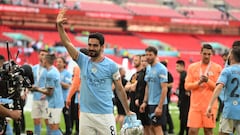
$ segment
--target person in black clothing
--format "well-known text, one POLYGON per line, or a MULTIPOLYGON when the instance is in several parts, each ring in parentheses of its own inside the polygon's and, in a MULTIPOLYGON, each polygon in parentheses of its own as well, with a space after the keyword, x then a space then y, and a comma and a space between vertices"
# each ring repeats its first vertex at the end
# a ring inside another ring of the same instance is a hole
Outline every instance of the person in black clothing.
POLYGON ((137 80, 136 78, 137 82, 135 92, 135 103, 136 109, 135 113, 137 114, 137 118, 141 120, 142 124, 144 127, 144 134, 146 135, 150 135, 150 120, 148 116, 148 114, 147 112, 141 113, 139 112, 139 108, 142 103, 143 103, 145 92, 146 83, 144 79, 145 76, 147 63, 145 55, 141 55, 140 57, 140 61, 141 65, 140 63, 141 68, 140 71, 137 71, 137 80))
MULTIPOLYGON (((118 113, 115 118, 116 119, 116 123, 117 121, 120 125, 120 127, 122 127, 124 119, 126 114, 124 109, 120 101, 120 100, 117 95, 115 90, 114 91, 114 97, 115 95, 114 99, 114 102, 117 107, 117 111, 118 113)), ((125 69, 121 67, 120 69, 119 67, 120 76, 121 74, 121 79, 123 87, 127 84, 128 81, 125 79, 125 75, 126 73, 125 69)), ((113 89, 116 89, 114 87, 113 85, 113 89)))
POLYGON ((188 115, 190 104, 190 92, 186 91, 184 87, 186 74, 185 67, 185 62, 182 60, 178 60, 176 63, 176 69, 179 74, 180 72, 180 78, 179 85, 178 90, 179 88, 178 97, 178 105, 180 113, 180 128, 179 135, 184 135, 184 131, 186 131, 186 135, 188 135, 188 130, 189 128, 187 127, 188 115))
MULTIPOLYGON (((167 103, 168 101, 167 106, 167 112, 166 110, 167 114, 166 112, 167 121, 166 125, 163 125, 163 130, 165 135, 169 133, 170 134, 174 134, 174 127, 171 115, 169 111, 169 104, 171 101, 170 96, 171 98, 171 93, 173 92, 171 92, 173 84, 174 79, 173 78, 172 74, 168 71, 168 84, 167 99, 167 103), (168 124, 168 128, 167 130, 167 126, 168 124)), ((165 61, 161 61, 161 62, 167 69, 167 62, 165 61)))
POLYGON ((126 84, 125 88, 126 92, 127 90, 128 96, 130 99, 130 110, 134 112, 138 111, 137 110, 137 108, 135 104, 136 91, 137 81, 138 72, 142 69, 141 66, 141 55, 135 55, 133 58, 133 64, 137 71, 137 72, 133 74, 129 82, 126 84))

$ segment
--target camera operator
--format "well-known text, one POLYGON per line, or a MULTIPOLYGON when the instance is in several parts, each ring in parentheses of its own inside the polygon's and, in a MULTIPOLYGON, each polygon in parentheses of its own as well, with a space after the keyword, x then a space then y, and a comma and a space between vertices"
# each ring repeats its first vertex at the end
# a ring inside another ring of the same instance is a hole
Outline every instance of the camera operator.
MULTIPOLYGON (((22 111, 20 110, 11 110, 7 108, 6 108, 1 104, 4 104, 0 102, 0 117, 2 118, 9 117, 15 120, 17 120, 21 119, 22 111)), ((3 64, 5 61, 5 57, 2 55, 0 55, 0 69, 2 69, 3 64)), ((0 132, 1 135, 4 131, 3 127, 1 127, 0 132)), ((10 126, 9 124, 6 126, 10 126)), ((5 125, 0 125, 3 126, 5 125)), ((1 77, 0 79, 1 81, 1 77)))

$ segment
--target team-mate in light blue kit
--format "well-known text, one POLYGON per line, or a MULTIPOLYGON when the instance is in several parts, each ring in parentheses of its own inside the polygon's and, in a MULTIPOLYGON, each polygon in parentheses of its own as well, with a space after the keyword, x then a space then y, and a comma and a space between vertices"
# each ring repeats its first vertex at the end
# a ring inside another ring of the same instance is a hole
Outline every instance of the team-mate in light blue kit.
MULTIPOLYGON (((67 63, 67 62, 64 57, 58 57, 56 61, 56 66, 58 70, 60 73, 61 82, 60 82, 62 90, 63 100, 64 100, 64 104, 66 104, 66 100, 68 95, 70 86, 71 86, 72 76, 70 72, 66 69, 67 63)), ((65 135, 71 135, 72 133, 72 126, 71 122, 70 111, 68 107, 64 106, 63 111, 62 110, 63 114, 65 123, 65 135)))
POLYGON ((214 91, 214 93, 208 107, 207 112, 207 117, 211 117, 212 113, 211 111, 213 103, 216 100, 220 93, 222 89, 224 90, 224 97, 223 102, 224 102, 224 106, 222 114, 222 117, 220 121, 219 132, 220 135, 232 134, 234 132, 234 128, 238 135, 240 134, 240 114, 239 116, 240 108, 240 58, 240 47, 236 47, 231 50, 229 58, 230 64, 228 67, 224 68, 217 82, 217 85, 214 91), (226 88, 224 89, 223 88, 224 86, 226 88))
POLYGON ((167 99, 166 97, 167 93, 168 73, 168 72, 165 66, 159 62, 158 57, 158 52, 156 48, 151 46, 145 49, 147 61, 148 61, 149 65, 146 70, 145 80, 147 83, 146 89, 144 97, 144 101, 140 107, 140 112, 148 111, 147 112, 148 114, 151 120, 150 120, 152 132, 156 135, 163 135, 162 126, 162 125, 166 124, 166 115, 167 99), (147 109, 144 108, 148 107, 147 108, 147 109))
POLYGON ((61 40, 63 44, 66 48, 71 57, 77 62, 81 70, 81 77, 80 100, 80 122, 79 135, 116 135, 116 126, 115 119, 113 114, 113 110, 112 95, 113 95, 112 88, 112 84, 113 82, 116 88, 116 92, 124 108, 127 115, 135 114, 129 110, 127 101, 127 97, 122 85, 120 75, 117 64, 110 59, 104 56, 104 36, 99 33, 94 33, 89 35, 88 40, 88 56, 78 51, 73 45, 67 35, 64 29, 63 25, 66 21, 65 15, 66 9, 62 9, 59 13, 56 21, 57 23, 57 27, 61 40))
MULTIPOLYGON (((46 126, 47 125, 48 125, 48 118, 47 113, 48 103, 45 95, 39 92, 34 91, 33 93, 33 97, 32 110, 31 115, 34 121, 34 134, 39 135, 41 135, 41 119, 45 119, 46 126)), ((39 53, 38 58, 39 56, 39 64, 34 65, 32 68, 33 73, 34 77, 34 85, 33 87, 43 88, 45 87, 46 79, 46 74, 47 70, 43 67, 43 57, 48 54, 48 51, 46 50, 40 50, 39 53)), ((47 131, 48 135, 50 133, 49 128, 48 126, 47 127, 47 131)))
POLYGON ((61 120, 61 115, 64 104, 62 93, 62 89, 60 83, 60 74, 56 67, 53 66, 54 61, 55 59, 55 55, 51 54, 47 54, 43 59, 43 64, 46 69, 47 69, 46 80, 45 88, 34 88, 35 90, 47 95, 48 105, 48 119, 50 130, 50 135, 60 135, 62 134, 59 129, 59 124, 61 120))

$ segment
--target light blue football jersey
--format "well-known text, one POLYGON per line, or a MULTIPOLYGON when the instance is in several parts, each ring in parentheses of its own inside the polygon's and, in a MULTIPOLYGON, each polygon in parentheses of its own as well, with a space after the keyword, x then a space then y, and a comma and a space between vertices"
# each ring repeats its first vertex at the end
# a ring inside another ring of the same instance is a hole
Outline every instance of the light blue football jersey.
MULTIPOLYGON (((144 78, 148 85, 148 104, 151 105, 158 105, 160 101, 160 99, 162 92, 161 83, 167 83, 168 81, 168 72, 166 68, 163 64, 159 63, 156 64, 152 66, 147 66, 145 78, 144 78)), ((167 98, 165 98, 164 103, 165 104, 167 104, 167 98)))
MULTIPOLYGON (((224 91, 225 87, 224 87, 221 92, 219 96, 220 100, 223 101, 224 99, 224 91)), ((228 61, 229 60, 227 60, 224 65, 224 69, 225 68, 229 66, 228 61)))
MULTIPOLYGON (((46 77, 47 71, 44 67, 40 66, 40 64, 36 64, 38 65, 34 65, 32 68, 34 79, 34 85, 37 87, 44 88, 45 86, 46 81, 46 77)), ((42 93, 38 92, 33 92, 33 100, 40 100, 43 95, 42 93)))
POLYGON ((47 69, 46 83, 45 87, 47 88, 48 87, 53 87, 54 89, 53 94, 51 96, 47 96, 48 102, 48 107, 51 108, 63 108, 64 104, 62 93, 62 89, 60 83, 60 74, 58 70, 53 66, 48 70, 47 69))
POLYGON ((89 57, 80 52, 77 60, 76 61, 79 66, 80 66, 81 72, 81 78, 80 99, 80 108, 81 112, 93 113, 100 114, 109 114, 113 113, 112 93, 112 85, 113 81, 116 76, 120 76, 117 64, 110 59, 106 57, 100 62, 92 62, 89 57))
POLYGON ((240 114, 239 116, 240 108, 240 65, 234 64, 235 65, 231 65, 223 69, 219 78, 218 79, 217 83, 221 83, 224 84, 225 88, 223 89, 224 95, 224 100, 223 98, 224 103, 224 107, 222 115, 222 117, 230 119, 239 120, 240 120, 240 114))
MULTIPOLYGON (((72 78, 72 74, 71 76, 70 72, 65 69, 64 70, 60 72, 60 73, 61 82, 68 83, 66 84, 71 84, 72 78)), ((69 89, 64 89, 62 86, 62 93, 64 101, 66 101, 67 95, 68 97, 69 89)))

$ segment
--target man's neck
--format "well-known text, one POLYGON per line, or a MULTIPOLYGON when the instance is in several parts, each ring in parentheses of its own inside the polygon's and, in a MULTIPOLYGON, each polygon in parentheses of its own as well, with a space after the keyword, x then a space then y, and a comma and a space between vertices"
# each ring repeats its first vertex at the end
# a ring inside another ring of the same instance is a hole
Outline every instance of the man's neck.
POLYGON ((153 60, 155 61, 150 65, 153 66, 157 63, 157 60, 153 60))
POLYGON ((65 68, 58 68, 58 69, 61 73, 64 69, 65 68))
POLYGON ((102 54, 97 57, 91 57, 91 60, 94 62, 99 62, 103 61, 104 57, 102 54))
POLYGON ((205 62, 201 61, 201 62, 203 65, 207 65, 212 61, 205 62))
POLYGON ((137 67, 136 68, 137 71, 141 71, 142 70, 142 66, 141 65, 137 67))
POLYGON ((43 67, 43 63, 41 62, 39 62, 39 65, 43 67))
POLYGON ((50 69, 52 65, 46 65, 46 69, 49 70, 50 69))

